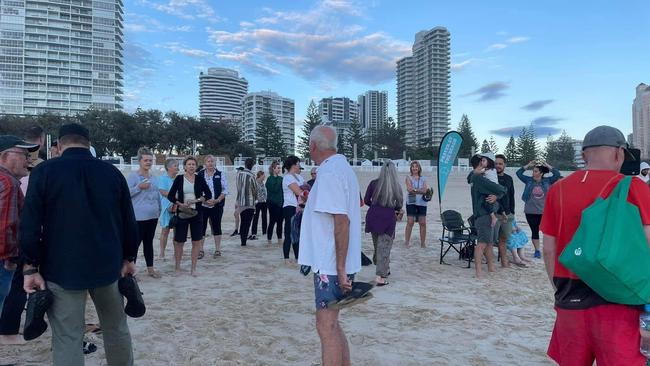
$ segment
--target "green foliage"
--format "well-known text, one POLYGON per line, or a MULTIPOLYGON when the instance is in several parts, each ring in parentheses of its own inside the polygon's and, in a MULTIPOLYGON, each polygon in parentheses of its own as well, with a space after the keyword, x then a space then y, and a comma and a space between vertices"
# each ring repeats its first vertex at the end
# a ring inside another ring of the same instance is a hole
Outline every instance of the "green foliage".
POLYGON ((47 114, 20 117, 14 116, 0 116, 0 134, 13 134, 22 136, 28 127, 37 124, 44 128, 45 134, 50 134, 55 141, 60 125, 76 121, 89 129, 91 144, 96 150, 99 156, 119 154, 128 161, 129 157, 136 155, 139 148, 145 146, 151 148, 157 153, 182 155, 191 153, 195 142, 202 154, 227 155, 231 160, 240 153, 244 156, 254 156, 254 150, 248 145, 241 143, 241 133, 237 127, 226 122, 214 123, 206 120, 200 121, 194 117, 172 112, 164 114, 157 110, 137 110, 132 114, 121 111, 112 111, 91 109, 83 113, 72 117, 47 114))
POLYGON ((575 170, 577 167, 575 161, 575 152, 573 145, 572 138, 564 130, 561 135, 557 140, 553 140, 551 136, 548 137, 545 156, 546 161, 551 165, 560 170, 575 170))
POLYGON ((266 108, 263 114, 259 119, 256 129, 256 138, 255 147, 258 154, 273 157, 279 157, 283 158, 287 156, 286 149, 282 137, 282 133, 276 119, 272 114, 270 108, 266 108))
POLYGON ((478 142, 471 126, 469 118, 464 113, 459 124, 458 131, 463 138, 463 142, 459 150, 458 157, 465 158, 471 157, 472 153, 478 151, 478 142))
POLYGON ((306 118, 305 118, 302 130, 302 135, 298 141, 298 153, 305 159, 310 159, 309 144, 309 138, 312 131, 315 127, 322 123, 322 121, 316 105, 312 99, 308 107, 306 118))
POLYGON ((532 124, 527 128, 523 128, 518 139, 516 144, 518 157, 520 162, 524 164, 537 159, 539 155, 539 149, 537 143, 537 138, 535 132, 534 127, 532 124))
POLYGON ((401 159, 406 148, 405 137, 405 131, 401 128, 390 118, 385 124, 380 125, 374 138, 374 147, 378 153, 378 157, 382 158, 401 159))
POLYGON ((494 152, 496 155, 499 151, 499 150, 498 146, 495 141, 493 136, 490 136, 490 139, 488 143, 489 143, 490 151, 494 152))
POLYGON ((490 148, 490 146, 487 140, 485 139, 484 139, 481 146, 481 153, 486 153, 491 151, 490 148))
POLYGON ((521 161, 518 154, 517 147, 514 136, 512 134, 511 136, 508 143, 505 148, 504 152, 504 156, 505 156, 509 165, 516 165, 521 163, 521 161))
MULTIPOLYGON (((351 123, 347 130, 343 139, 343 152, 339 152, 349 158, 353 158, 354 150, 354 145, 357 144, 357 158, 359 159, 363 157, 367 149, 367 142, 363 132, 363 128, 360 122, 355 118, 351 123)), ((341 143, 341 136, 339 136, 339 143, 341 143)))

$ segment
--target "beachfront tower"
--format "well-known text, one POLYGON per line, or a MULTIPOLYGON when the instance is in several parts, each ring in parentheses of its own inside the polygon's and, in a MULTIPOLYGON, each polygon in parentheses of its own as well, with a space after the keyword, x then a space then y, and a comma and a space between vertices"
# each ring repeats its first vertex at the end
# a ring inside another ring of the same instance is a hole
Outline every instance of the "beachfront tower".
POLYGON ((200 117, 215 120, 226 120, 237 123, 241 122, 242 114, 242 102, 248 91, 248 81, 244 78, 239 76, 238 71, 224 68, 209 68, 206 74, 201 72, 199 78, 199 104, 200 117))
POLYGON ((650 156, 650 87, 642 82, 636 88, 636 96, 633 102, 632 112, 633 114, 633 146, 641 150, 641 159, 648 159, 650 156))

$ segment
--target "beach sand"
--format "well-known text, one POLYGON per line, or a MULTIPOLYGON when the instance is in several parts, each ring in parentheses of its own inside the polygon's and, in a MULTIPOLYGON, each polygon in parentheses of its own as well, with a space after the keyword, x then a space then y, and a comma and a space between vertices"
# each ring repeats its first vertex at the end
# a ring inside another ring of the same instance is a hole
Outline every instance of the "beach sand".
MULTIPOLYGON (((414 227, 410 249, 403 246, 405 220, 399 222, 391 259, 390 285, 373 290, 374 298, 363 304, 342 311, 340 318, 349 341, 353 365, 552 365, 545 354, 554 320, 552 289, 545 273, 543 261, 537 260, 527 268, 499 269, 482 280, 474 279, 474 268, 468 269, 450 253, 446 260, 450 265, 439 265, 440 246, 438 240, 441 230, 435 176, 427 172, 428 183, 434 186, 436 193, 428 208, 426 249, 420 248, 418 225, 414 227)), ((223 222, 222 258, 212 259, 213 237, 206 238, 206 257, 198 262, 198 279, 189 276, 190 242, 186 243, 183 267, 189 271, 178 277, 173 277, 173 247, 168 244, 166 261, 156 261, 155 266, 163 276, 160 280, 147 276, 142 252, 138 261, 139 279, 147 306, 146 316, 128 320, 132 336, 136 365, 320 365, 320 343, 315 327, 315 313, 312 275, 303 277, 296 266, 284 266, 281 247, 275 238, 271 248, 258 230, 258 240, 248 242, 248 247, 240 248, 239 237, 228 236, 234 229, 233 208, 235 199, 232 194, 228 199, 223 222)), ((49 329, 43 336, 23 346, 0 346, 0 364, 14 362, 19 365, 51 364, 49 329)), ((471 205, 465 172, 451 174, 443 202, 443 209, 456 209, 467 218, 471 213, 471 205)), ((86 365, 106 365, 101 335, 89 338, 98 345, 98 351, 86 357, 86 365)), ((528 232, 519 197, 524 186, 515 178, 517 197, 517 222, 528 232)), ((369 181, 377 176, 377 172, 358 172, 362 195, 369 181)), ((375 266, 364 267, 356 279, 374 282, 375 266)), ((362 234, 365 255, 372 256, 372 242, 369 234, 362 234)), ((98 321, 90 300, 87 309, 87 322, 98 321)), ((235 175, 230 173, 228 177, 232 193, 235 175)), ((159 249, 157 236, 154 245, 157 259, 159 249)), ((528 244, 528 256, 532 258, 532 245, 528 244)))

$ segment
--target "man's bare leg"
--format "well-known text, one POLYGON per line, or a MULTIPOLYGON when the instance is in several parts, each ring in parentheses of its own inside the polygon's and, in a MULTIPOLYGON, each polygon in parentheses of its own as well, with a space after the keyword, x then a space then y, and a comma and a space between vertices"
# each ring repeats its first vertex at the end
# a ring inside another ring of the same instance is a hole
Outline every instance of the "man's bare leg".
POLYGON ((509 268, 510 266, 507 254, 506 245, 506 239, 502 237, 499 238, 498 248, 501 261, 501 266, 504 268, 509 268))
POLYGON ((494 257, 493 248, 493 244, 492 246, 491 244, 486 246, 486 256, 488 271, 491 272, 495 272, 496 270, 494 264, 495 259, 494 257))
POLYGON ((484 253, 487 246, 487 244, 479 242, 476 246, 474 253, 474 259, 475 263, 476 275, 477 278, 481 278, 483 277, 482 270, 482 258, 484 253))
POLYGON ((316 311, 316 324, 318 333, 321 341, 322 357, 322 366, 346 366, 350 364, 349 349, 347 341, 338 321, 338 310, 326 309, 321 309, 316 311))

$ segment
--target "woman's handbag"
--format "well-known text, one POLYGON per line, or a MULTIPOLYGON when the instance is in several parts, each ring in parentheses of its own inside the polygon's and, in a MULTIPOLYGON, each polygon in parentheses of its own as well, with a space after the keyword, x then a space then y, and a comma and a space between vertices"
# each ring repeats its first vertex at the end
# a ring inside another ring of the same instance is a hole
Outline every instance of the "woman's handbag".
POLYGON ((178 208, 177 215, 180 219, 190 219, 196 216, 197 216, 198 212, 196 209, 183 207, 179 206, 178 208))
POLYGON ((433 194, 433 190, 432 188, 428 188, 424 195, 423 194, 422 199, 426 202, 427 202, 431 201, 433 194))
POLYGON ((622 179, 611 194, 605 199, 598 197, 595 202, 582 212, 581 222, 573 238, 561 253, 559 261, 576 275, 592 289, 607 301, 620 304, 637 305, 650 303, 650 250, 648 246, 638 208, 627 200, 632 177, 628 177, 622 179))

